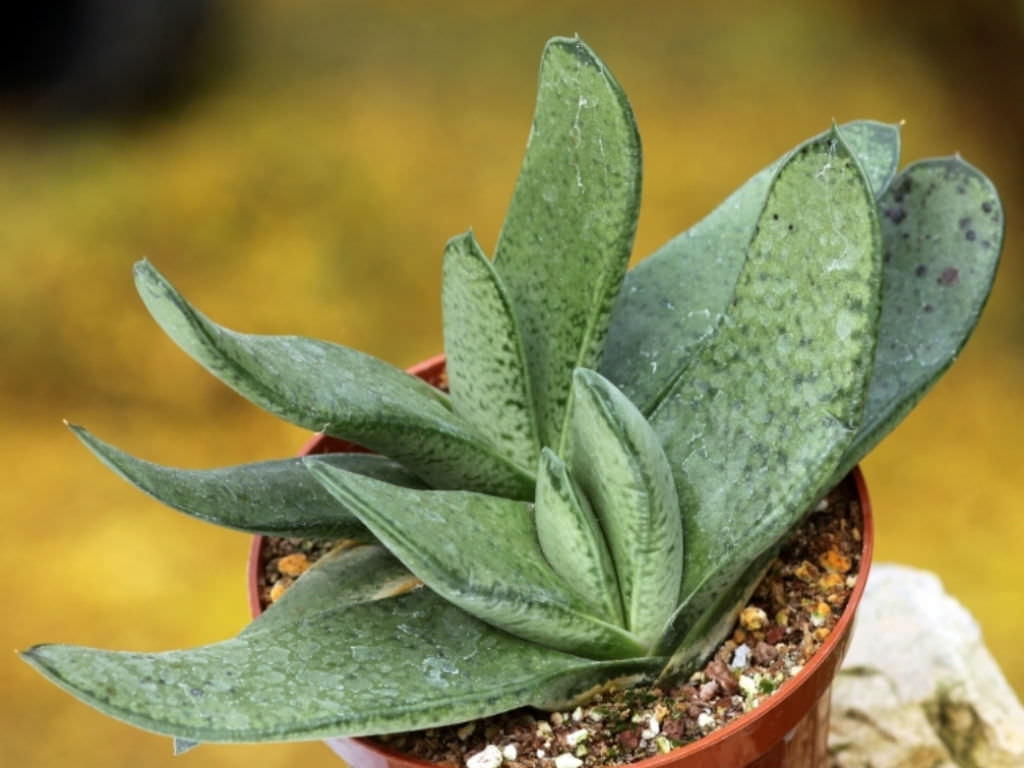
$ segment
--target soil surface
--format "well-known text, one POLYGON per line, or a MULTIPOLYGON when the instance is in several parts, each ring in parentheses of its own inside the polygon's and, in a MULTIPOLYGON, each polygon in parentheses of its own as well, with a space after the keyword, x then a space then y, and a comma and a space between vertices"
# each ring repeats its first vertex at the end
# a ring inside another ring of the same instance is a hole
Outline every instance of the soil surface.
MULTIPOLYGON (((378 741, 393 750, 430 762, 472 768, 585 768, 633 762, 690 743, 762 704, 798 673, 831 633, 858 579, 861 544, 861 513, 850 478, 812 511, 782 549, 740 615, 730 637, 722 643, 706 665, 684 684, 669 690, 638 688, 609 692, 570 712, 549 712, 521 709, 464 724, 380 737, 378 741)), ((276 599, 301 572, 338 542, 267 538, 262 557, 258 583, 264 606, 276 599)))

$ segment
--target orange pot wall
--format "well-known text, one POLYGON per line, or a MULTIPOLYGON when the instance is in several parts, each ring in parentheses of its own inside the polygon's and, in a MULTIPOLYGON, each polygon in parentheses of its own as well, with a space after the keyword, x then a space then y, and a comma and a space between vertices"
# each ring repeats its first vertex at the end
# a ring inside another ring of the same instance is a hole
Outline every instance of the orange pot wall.
MULTIPOLYGON (((668 753, 633 763, 631 768, 825 768, 827 761, 827 741, 831 686, 851 639, 854 616, 866 583, 872 555, 874 535, 869 496, 860 467, 853 469, 862 515, 862 549, 858 581, 837 624, 823 645, 798 676, 786 682, 766 703, 696 742, 668 753)), ((434 764, 409 758, 387 749, 370 739, 329 739, 326 744, 354 768, 434 768, 434 764)), ((254 618, 261 613, 257 584, 258 566, 263 537, 255 535, 251 547, 247 573, 250 609, 254 618)), ((317 434, 306 443, 299 455, 362 449, 336 439, 317 434)), ((441 381, 445 359, 442 354, 408 369, 414 374, 435 385, 441 381)))

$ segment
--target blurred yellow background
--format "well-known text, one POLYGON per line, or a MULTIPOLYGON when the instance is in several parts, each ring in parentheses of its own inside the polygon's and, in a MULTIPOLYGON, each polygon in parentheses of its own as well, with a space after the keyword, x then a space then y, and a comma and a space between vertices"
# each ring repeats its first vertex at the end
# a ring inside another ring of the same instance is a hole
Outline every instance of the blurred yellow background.
MULTIPOLYGON (((878 528, 877 557, 933 569, 980 620, 988 642, 1019 693, 1024 692, 1021 474, 1024 368, 1021 286, 1024 98, 1024 3, 990 1, 955 6, 930 3, 578 2, 433 3, 224 1, 208 29, 199 85, 155 112, 129 117, 96 116, 67 122, 28 120, 12 108, 0 116, 0 396, 3 536, 0 540, 4 609, 0 638, 9 651, 50 640, 147 651, 194 645, 230 636, 247 621, 244 588, 245 535, 215 529, 161 508, 101 467, 60 424, 66 417, 139 456, 175 466, 208 467, 290 455, 303 443, 303 434, 248 405, 195 365, 158 331, 132 290, 130 264, 146 256, 213 319, 244 331, 303 334, 345 343, 405 367, 440 350, 439 280, 442 245, 470 224, 491 251, 516 177, 530 122, 539 54, 549 35, 579 33, 603 56, 631 97, 644 143, 646 185, 635 254, 640 258, 699 218, 756 170, 834 119, 904 120, 904 161, 957 151, 987 172, 1001 189, 1009 223, 1001 273, 985 317, 959 363, 916 411, 865 463, 878 528)), ((171 766, 170 742, 108 720, 59 691, 9 653, 0 663, 0 762, 14 766, 171 766)), ((323 745, 205 746, 173 762, 178 766, 336 764, 323 745)))

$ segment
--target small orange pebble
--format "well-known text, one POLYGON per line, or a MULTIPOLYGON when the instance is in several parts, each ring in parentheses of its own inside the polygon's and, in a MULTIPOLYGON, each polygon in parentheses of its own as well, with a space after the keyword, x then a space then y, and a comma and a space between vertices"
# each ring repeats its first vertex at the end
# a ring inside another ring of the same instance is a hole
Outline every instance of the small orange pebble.
POLYGON ((827 603, 822 601, 817 603, 810 615, 811 623, 817 627, 821 627, 832 614, 832 609, 827 603))
POLYGON ((269 596, 272 603, 278 601, 292 583, 291 579, 282 579, 274 584, 271 589, 269 596))
POLYGON ((819 563, 828 571, 833 573, 844 574, 850 570, 852 566, 851 559, 834 548, 831 548, 819 557, 819 563))
POLYGON ((839 573, 833 572, 828 572, 818 581, 821 588, 827 591, 831 591, 837 589, 845 584, 845 577, 839 573))
POLYGON ((816 566, 805 559, 793 569, 793 575, 802 581, 807 582, 812 582, 816 580, 819 572, 816 566))
POLYGON ((740 644, 744 643, 746 640, 746 632, 741 628, 735 628, 737 629, 733 632, 732 639, 735 643, 740 644))
POLYGON ((814 637, 819 641, 824 641, 830 634, 831 630, 827 627, 821 627, 816 629, 814 633, 814 637))
POLYGON ((277 567, 279 572, 287 576, 296 577, 305 572, 310 566, 309 560, 305 554, 301 553, 293 553, 280 558, 277 563, 277 567))
POLYGON ((739 618, 740 625, 743 629, 750 630, 756 630, 764 628, 768 623, 768 617, 764 610, 755 606, 747 606, 741 612, 739 618))

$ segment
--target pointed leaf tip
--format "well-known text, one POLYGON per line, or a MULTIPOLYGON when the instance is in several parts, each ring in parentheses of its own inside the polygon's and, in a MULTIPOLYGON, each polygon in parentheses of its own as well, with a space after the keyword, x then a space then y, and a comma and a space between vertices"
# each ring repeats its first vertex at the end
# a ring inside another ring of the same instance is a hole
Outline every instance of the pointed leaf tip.
POLYGON ((548 563, 539 545, 532 504, 484 494, 454 491, 417 491, 398 488, 331 467, 312 456, 304 461, 327 489, 350 508, 390 551, 429 588, 471 614, 514 635, 545 646, 593 658, 613 659, 644 655, 644 646, 630 633, 593 615, 590 607, 548 563))
POLYGON ((604 532, 616 574, 627 628, 649 646, 654 644, 676 605, 682 573, 684 545, 679 497, 669 462, 655 432, 634 405, 606 379, 594 371, 578 369, 574 372, 567 455, 570 466, 594 509, 604 532))
POLYGON ((604 345, 611 309, 625 273, 635 233, 641 186, 641 145, 630 105, 615 78, 582 41, 557 38, 549 42, 542 57, 535 111, 526 153, 498 243, 494 263, 517 314, 537 416, 541 444, 560 448, 564 440, 571 374, 575 366, 596 367, 604 345))
POLYGON ((442 314, 450 398, 455 411, 476 427, 481 435, 519 466, 530 469, 536 465, 539 448, 536 417, 523 344, 516 313, 503 283, 470 231, 451 239, 445 249, 442 273, 442 314))
POLYGON ((215 324, 192 306, 154 269, 142 262, 136 268, 138 293, 156 322, 187 354, 247 399, 279 417, 310 430, 345 439, 397 460, 434 487, 464 487, 528 499, 533 490, 533 470, 518 466, 479 435, 469 422, 453 413, 447 396, 423 381, 379 359, 339 345, 304 337, 243 334, 215 324))

